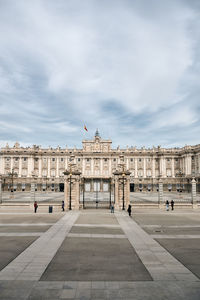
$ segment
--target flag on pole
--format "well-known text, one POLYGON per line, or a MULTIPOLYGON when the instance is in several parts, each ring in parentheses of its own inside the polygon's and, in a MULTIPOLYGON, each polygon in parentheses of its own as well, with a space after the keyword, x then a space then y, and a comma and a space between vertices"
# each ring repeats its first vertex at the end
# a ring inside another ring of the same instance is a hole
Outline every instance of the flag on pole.
POLYGON ((87 125, 84 125, 84 129, 88 132, 88 130, 86 126, 87 125))

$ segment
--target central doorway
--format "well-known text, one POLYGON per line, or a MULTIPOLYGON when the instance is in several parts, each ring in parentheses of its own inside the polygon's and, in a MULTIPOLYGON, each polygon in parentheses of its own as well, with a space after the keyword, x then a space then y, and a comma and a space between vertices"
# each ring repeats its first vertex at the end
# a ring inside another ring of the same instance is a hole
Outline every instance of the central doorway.
POLYGON ((83 178, 83 183, 81 189, 80 199, 80 203, 85 207, 83 208, 110 208, 111 201, 113 201, 113 191, 110 178, 105 179, 103 178, 83 178))

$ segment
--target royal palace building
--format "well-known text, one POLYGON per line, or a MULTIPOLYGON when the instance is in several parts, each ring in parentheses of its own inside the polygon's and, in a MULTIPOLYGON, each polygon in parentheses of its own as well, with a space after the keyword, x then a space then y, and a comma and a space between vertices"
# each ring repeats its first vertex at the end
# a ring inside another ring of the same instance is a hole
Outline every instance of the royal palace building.
POLYGON ((35 145, 31 147, 22 147, 17 142, 12 148, 8 145, 0 150, 0 172, 2 180, 2 187, 3 191, 13 190, 22 191, 29 191, 33 180, 37 191, 64 191, 64 171, 73 167, 81 173, 81 177, 84 178, 85 188, 86 191, 93 191, 95 184, 99 184, 99 190, 104 191, 108 191, 110 187, 110 183, 113 177, 113 173, 121 167, 123 167, 124 171, 129 170, 130 174, 130 192, 138 191, 145 192, 158 190, 158 182, 161 178, 163 182, 164 191, 171 191, 188 192, 191 187, 191 181, 194 177, 197 182, 197 191, 200 191, 200 145, 190 146, 185 146, 181 148, 165 148, 159 147, 148 148, 143 147, 139 149, 135 147, 127 147, 125 150, 118 147, 116 149, 112 148, 112 141, 102 139, 97 129, 93 140, 82 140, 82 149, 54 148, 45 149, 35 145))

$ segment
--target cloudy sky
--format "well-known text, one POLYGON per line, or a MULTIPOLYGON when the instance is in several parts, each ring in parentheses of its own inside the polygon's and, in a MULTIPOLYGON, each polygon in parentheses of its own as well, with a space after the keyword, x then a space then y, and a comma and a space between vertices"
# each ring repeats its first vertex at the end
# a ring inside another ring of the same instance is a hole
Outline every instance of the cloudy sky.
POLYGON ((166 147, 183 146, 187 144, 200 144, 200 0, 190 0, 72 0, 0 0, 0 146, 17 141, 24 145, 61 146, 80 147, 82 139, 92 138, 97 127, 103 138, 111 138, 114 146, 144 146, 148 147, 159 145, 166 147), (88 129, 88 134, 83 128, 85 123, 88 129))

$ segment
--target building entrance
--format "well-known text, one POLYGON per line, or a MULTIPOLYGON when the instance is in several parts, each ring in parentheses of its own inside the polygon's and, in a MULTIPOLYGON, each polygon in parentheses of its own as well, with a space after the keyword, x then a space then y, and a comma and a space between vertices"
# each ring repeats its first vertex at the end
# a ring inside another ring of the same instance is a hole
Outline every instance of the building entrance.
POLYGON ((80 201, 84 208, 110 208, 111 201, 114 199, 113 190, 111 183, 111 179, 110 178, 106 179, 94 178, 83 178, 83 181, 81 190, 80 201))
POLYGON ((59 183, 59 190, 60 192, 64 192, 64 183, 59 183))

